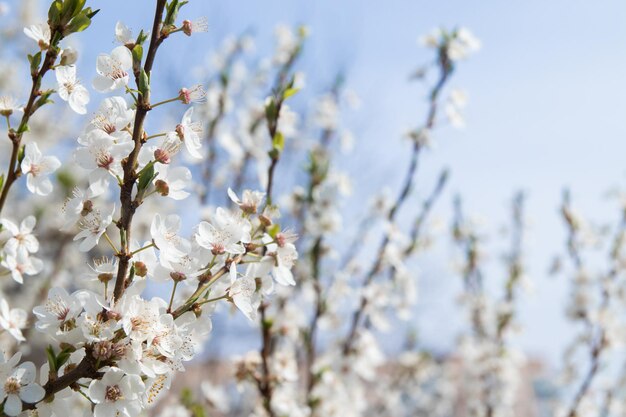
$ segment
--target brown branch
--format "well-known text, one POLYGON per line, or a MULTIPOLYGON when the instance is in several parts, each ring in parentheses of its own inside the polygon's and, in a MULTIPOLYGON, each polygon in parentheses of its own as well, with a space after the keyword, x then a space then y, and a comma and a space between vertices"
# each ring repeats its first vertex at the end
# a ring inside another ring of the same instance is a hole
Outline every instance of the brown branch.
MULTIPOLYGON (((598 373, 602 355, 607 347, 606 333, 606 329, 599 323, 595 330, 592 323, 586 317, 585 319, 590 331, 597 333, 591 344, 591 348, 589 353, 590 359, 590 366, 572 401, 567 413, 567 417, 577 417, 579 404, 588 392, 590 387, 598 373)), ((619 254, 622 249, 626 235, 626 208, 623 207, 621 220, 613 240, 609 255, 611 263, 611 268, 606 275, 606 279, 610 281, 614 280, 618 274, 619 262, 619 254)), ((568 247, 571 256, 578 269, 582 268, 581 258, 576 245, 578 227, 571 216, 569 193, 565 193, 562 212, 569 230, 568 239, 568 247)), ((599 310, 603 310, 609 307, 610 303, 610 293, 605 284, 602 288, 602 293, 599 310)))
MULTIPOLYGON (((141 201, 132 197, 134 187, 137 180, 136 166, 140 150, 143 145, 143 127, 147 114, 150 109, 150 94, 149 90, 138 96, 137 108, 134 121, 134 127, 132 137, 134 147, 130 154, 122 163, 124 174, 120 192, 121 216, 117 224, 120 232, 122 247, 118 255, 119 265, 113 295, 114 300, 119 299, 124 292, 130 261, 132 257, 129 247, 131 240, 131 227, 134 214, 141 201)), ((148 76, 150 76, 157 50, 165 38, 161 33, 161 26, 166 0, 157 0, 149 47, 143 69, 148 76)), ((139 80, 136 74, 136 82, 139 86, 139 80)))
MULTIPOLYGON (((413 143, 413 148, 410 162, 401 191, 394 203, 389 210, 386 217, 388 223, 392 226, 398 211, 402 206, 413 188, 420 154, 423 146, 421 142, 416 139, 413 143)), ((439 60, 440 66, 440 72, 439 79, 431 91, 429 103, 429 109, 424 127, 429 132, 434 126, 437 113, 439 96, 443 88, 452 72, 452 67, 447 57, 444 52, 440 52, 439 60)), ((347 336, 343 344, 343 354, 347 355, 350 353, 357 330, 362 317, 368 304, 366 296, 362 293, 358 307, 353 314, 347 336)), ((390 234, 386 233, 381 243, 377 252, 377 258, 369 270, 360 288, 365 288, 372 282, 374 278, 381 270, 386 250, 390 240, 390 234)))
POLYGON ((21 170, 18 164, 18 157, 20 149, 22 137, 28 126, 31 117, 37 109, 36 104, 37 99, 41 94, 40 88, 43 78, 48 71, 53 67, 58 55, 57 45, 60 40, 59 34, 56 30, 52 30, 51 39, 58 39, 56 43, 50 46, 46 54, 41 67, 35 74, 32 74, 32 86, 27 104, 24 108, 23 114, 17 131, 9 129, 8 136, 12 144, 12 149, 8 168, 0 197, 0 213, 2 212, 10 189, 13 184, 21 175, 21 170))

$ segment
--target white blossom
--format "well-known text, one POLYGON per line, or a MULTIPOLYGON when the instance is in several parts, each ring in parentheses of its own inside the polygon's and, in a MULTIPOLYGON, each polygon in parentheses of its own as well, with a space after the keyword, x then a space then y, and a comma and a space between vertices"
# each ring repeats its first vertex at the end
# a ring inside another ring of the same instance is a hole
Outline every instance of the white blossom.
POLYGON ((21 170, 26 176, 28 190, 33 193, 44 196, 50 194, 53 188, 51 180, 47 177, 61 166, 61 162, 54 156, 43 156, 36 143, 31 143, 26 145, 23 159, 21 163, 21 170))
POLYGON ((132 68, 132 54, 126 46, 119 46, 112 50, 111 55, 105 54, 98 55, 96 69, 98 74, 93 82, 93 87, 100 92, 109 92, 123 87, 127 85, 129 80, 129 75, 128 71, 132 68))
POLYGON ((22 401, 29 403, 35 403, 39 401, 44 397, 45 393, 44 389, 39 385, 35 383, 36 371, 33 362, 25 362, 15 367, 15 365, 22 356, 18 353, 11 358, 7 363, 1 366, 7 367, 0 376, 0 382, 3 386, 0 390, 0 400, 5 400, 3 411, 10 416, 16 416, 22 412, 22 401))
POLYGON ((135 417, 141 412, 141 404, 138 400, 145 390, 145 386, 140 377, 136 375, 127 375, 119 369, 113 368, 105 373, 101 380, 94 380, 89 384, 88 394, 89 398, 95 403, 94 412, 94 417, 115 417, 119 416, 130 417, 135 417))
POLYGON ((79 246, 79 251, 86 252, 88 251, 98 244, 100 237, 106 232, 106 228, 111 224, 115 210, 115 206, 114 204, 110 213, 111 214, 103 214, 98 210, 93 211, 80 219, 79 226, 82 230, 74 237, 74 241, 83 239, 79 246))
POLYGON ((40 48, 40 49, 45 50, 49 48, 51 40, 51 33, 49 25, 46 23, 38 23, 30 26, 24 29, 24 33, 30 38, 36 42, 40 48))
POLYGON ((78 81, 76 74, 76 67, 72 65, 67 66, 59 66, 55 68, 55 72, 58 84, 58 91, 59 95, 64 101, 68 101, 72 110, 79 114, 86 114, 86 109, 85 105, 89 103, 90 99, 88 90, 78 81))

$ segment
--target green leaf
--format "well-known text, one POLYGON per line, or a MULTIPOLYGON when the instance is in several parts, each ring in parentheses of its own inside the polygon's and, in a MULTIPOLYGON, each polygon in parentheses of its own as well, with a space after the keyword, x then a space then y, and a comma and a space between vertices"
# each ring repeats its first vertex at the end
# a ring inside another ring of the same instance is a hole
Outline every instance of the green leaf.
POLYGON ((139 178, 138 185, 138 191, 142 191, 146 189, 151 183, 155 176, 154 163, 150 162, 143 170, 139 178))
POLYGON ((72 351, 68 349, 64 349, 57 355, 56 360, 56 368, 58 369, 66 363, 69 359, 72 352, 72 351))
POLYGON ((299 92, 301 90, 298 88, 287 88, 283 94, 283 100, 285 100, 299 92))
POLYGON ((51 372, 57 372, 56 360, 56 356, 53 349, 51 345, 48 345, 48 346, 45 351, 50 369, 51 372))
POLYGON ((148 36, 142 29, 137 37, 135 44, 138 45, 143 45, 143 43, 147 40, 148 36))
POLYGON ((4 184, 5 176, 3 173, 1 176, 0 174, 0 190, 2 190, 4 184))
POLYGON ((51 5, 48 12, 48 22, 50 26, 55 26, 59 25, 62 7, 62 2, 59 0, 55 0, 51 5))
POLYGON ((265 114, 268 121, 272 121, 275 120, 278 114, 277 108, 274 100, 272 96, 268 101, 265 107, 265 114))
POLYGON ((149 78, 147 74, 144 69, 141 69, 140 75, 138 79, 138 89, 140 93, 140 94, 145 95, 150 92, 150 83, 149 78))
POLYGON ((91 23, 91 19, 82 13, 73 18, 69 24, 64 31, 64 35, 66 36, 72 33, 82 32, 89 27, 91 23))
POLYGON ((278 223, 274 223, 269 229, 267 229, 268 234, 273 238, 275 238, 278 233, 280 232, 280 226, 278 223))
POLYGON ((179 11, 181 7, 188 3, 187 1, 172 0, 166 7, 166 17, 164 21, 164 26, 170 25, 174 25, 179 11))
POLYGON ((40 62, 41 64, 41 59, 42 55, 40 51, 33 55, 28 55, 28 60, 30 64, 30 66, 31 74, 35 74, 39 70, 40 62))
POLYGON ((78 3, 78 0, 64 0, 63 3, 61 11, 61 23, 63 24, 69 21, 72 17, 75 9, 78 3))
POLYGON ((274 136, 272 143, 273 149, 275 149, 280 152, 282 152, 284 148, 284 136, 282 133, 278 131, 274 136))
POLYGON ((92 10, 91 7, 88 7, 84 9, 85 14, 89 19, 93 19, 93 18, 100 10, 101 9, 92 10))
POLYGON ((143 48, 140 44, 136 44, 132 50, 133 62, 140 65, 142 60, 143 54, 143 48))
POLYGON ((73 17, 77 15, 82 11, 84 6, 85 6, 86 0, 76 0, 75 3, 71 16, 73 17))
POLYGON ((21 146, 18 152, 18 162, 21 164, 24 158, 25 154, 25 145, 21 146))

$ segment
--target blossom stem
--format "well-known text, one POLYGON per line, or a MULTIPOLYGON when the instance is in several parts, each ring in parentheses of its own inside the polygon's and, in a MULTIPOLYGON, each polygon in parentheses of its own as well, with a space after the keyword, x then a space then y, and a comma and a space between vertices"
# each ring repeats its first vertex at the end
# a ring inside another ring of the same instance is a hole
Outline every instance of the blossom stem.
MULTIPOLYGON (((216 273, 212 275, 211 279, 204 283, 200 283, 198 287, 194 293, 189 297, 186 302, 175 310, 175 311, 171 313, 175 319, 191 309, 196 302, 209 287, 229 271, 229 267, 223 266, 216 273)), ((231 268, 242 260, 245 254, 241 254, 233 258, 231 264, 231 268)))
POLYGON ((131 89, 126 86, 126 92, 132 96, 134 100, 135 104, 139 103, 138 102, 137 96, 135 94, 131 89))
POLYGON ((152 247, 154 247, 156 246, 153 241, 152 243, 134 251, 131 253, 131 257, 132 257, 137 254, 143 251, 152 247))
POLYGON ((211 302, 215 302, 223 299, 227 299, 228 297, 228 295, 227 294, 221 295, 223 296, 203 300, 197 303, 199 305, 203 305, 211 302))
POLYGON ((150 105, 151 108, 154 108, 161 105, 180 100, 180 97, 178 96, 176 97, 162 101, 150 105))
POLYGON ((108 235, 109 234, 105 231, 103 235, 117 256, 119 253, 119 252, 115 245, 114 245, 112 241, 108 235))
POLYGON ((174 284, 171 295, 167 311, 170 312, 171 312, 171 310, 175 295, 178 284, 179 281, 174 281, 174 284))
POLYGON ((161 137, 166 135, 166 133, 161 133, 159 134, 151 135, 146 137, 145 139, 146 141, 154 138, 161 137))

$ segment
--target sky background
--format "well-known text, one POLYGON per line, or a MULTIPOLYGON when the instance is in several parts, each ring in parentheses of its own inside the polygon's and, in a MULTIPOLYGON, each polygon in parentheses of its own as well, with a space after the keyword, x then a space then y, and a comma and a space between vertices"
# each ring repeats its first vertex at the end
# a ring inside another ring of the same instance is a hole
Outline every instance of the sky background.
MULTIPOLYGON (((563 249, 564 229, 557 212, 563 186, 570 186, 576 203, 586 215, 598 220, 614 220, 619 214, 616 203, 606 199, 607 189, 623 185, 626 168, 626 126, 623 119, 626 112, 626 2, 619 1, 532 0, 523 2, 481 1, 359 1, 193 0, 182 10, 181 18, 208 17, 210 33, 177 40, 176 48, 165 45, 156 62, 181 72, 203 61, 225 36, 253 30, 260 54, 271 52, 273 27, 278 23, 305 24, 312 30, 298 69, 307 73, 307 86, 302 101, 326 90, 339 70, 346 74, 346 85, 359 95, 363 105, 344 119, 357 138, 356 152, 339 163, 357 176, 351 209, 355 209, 382 187, 389 187, 395 194, 406 169, 409 145, 402 134, 424 120, 426 88, 420 83, 408 83, 408 74, 432 58, 430 53, 417 45, 416 39, 436 27, 466 26, 483 42, 481 51, 459 66, 450 85, 468 91, 467 127, 460 131, 447 127, 434 133, 434 148, 425 153, 418 181, 418 194, 426 195, 442 166, 451 169, 451 179, 435 214, 448 221, 453 194, 461 192, 468 212, 488 219, 487 231, 493 235, 508 218, 510 198, 518 188, 528 192, 528 216, 532 226, 526 253, 534 292, 522 299, 522 323, 525 333, 519 342, 531 354, 556 362, 569 332, 562 315, 569 288, 563 277, 549 277, 547 271, 552 257, 563 249)), ((419 325, 421 339, 429 345, 443 350, 452 342, 460 321, 452 306, 460 281, 445 262, 451 251, 442 247, 421 262, 422 285, 419 325)), ((102 9, 89 30, 98 37, 86 47, 79 64, 86 80, 92 77, 97 53, 112 50, 114 25, 121 12, 130 17, 123 20, 136 32, 151 25, 152 3, 145 0, 91 0, 91 6, 102 9)), ((505 277, 495 267, 487 280, 496 285, 505 277)))

